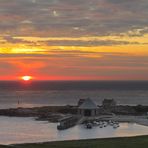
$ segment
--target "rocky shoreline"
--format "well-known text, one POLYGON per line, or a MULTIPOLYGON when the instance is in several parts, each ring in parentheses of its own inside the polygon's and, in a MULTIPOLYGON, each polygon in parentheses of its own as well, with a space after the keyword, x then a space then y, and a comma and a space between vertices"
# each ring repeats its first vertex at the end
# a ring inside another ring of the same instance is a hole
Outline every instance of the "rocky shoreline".
MULTIPOLYGON (((16 108, 4 109, 0 109, 0 116, 18 117, 35 117, 36 120, 45 120, 51 122, 57 122, 66 115, 68 114, 72 114, 76 115, 77 113, 78 106, 73 106, 67 105, 65 106, 46 106, 42 107, 24 108, 16 108)), ((114 114, 117 115, 126 115, 130 116, 131 115, 138 116, 147 115, 148 110, 148 106, 143 106, 139 105, 135 106, 128 106, 118 105, 120 106, 111 107, 107 109, 105 109, 101 106, 99 106, 99 109, 100 115, 114 114)))
POLYGON ((64 118, 62 117, 66 115, 64 114, 75 114, 76 110, 75 107, 63 106, 45 106, 43 107, 24 108, 16 108, 4 109, 0 109, 0 116, 18 117, 35 117, 36 121, 37 120, 45 121, 44 120, 51 122, 58 122, 59 119, 64 118))

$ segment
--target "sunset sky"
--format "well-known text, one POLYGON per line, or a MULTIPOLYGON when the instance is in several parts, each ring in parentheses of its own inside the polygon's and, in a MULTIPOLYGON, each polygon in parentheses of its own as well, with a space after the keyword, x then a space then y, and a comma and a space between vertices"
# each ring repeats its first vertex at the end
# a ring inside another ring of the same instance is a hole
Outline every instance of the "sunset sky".
POLYGON ((32 76, 34 80, 148 80, 148 0, 0 0, 0 80, 19 80, 21 76, 27 75, 32 76))

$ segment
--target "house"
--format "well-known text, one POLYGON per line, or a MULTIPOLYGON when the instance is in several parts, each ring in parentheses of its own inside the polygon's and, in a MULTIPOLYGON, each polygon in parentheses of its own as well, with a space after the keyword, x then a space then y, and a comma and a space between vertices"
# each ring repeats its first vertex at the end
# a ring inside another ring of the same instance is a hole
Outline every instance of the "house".
POLYGON ((116 106, 116 101, 113 99, 104 99, 102 103, 103 108, 108 109, 109 109, 116 106))
POLYGON ((98 115, 98 106, 89 98, 88 98, 84 100, 83 101, 82 105, 81 103, 79 107, 78 105, 78 114, 84 116, 94 116, 98 115))

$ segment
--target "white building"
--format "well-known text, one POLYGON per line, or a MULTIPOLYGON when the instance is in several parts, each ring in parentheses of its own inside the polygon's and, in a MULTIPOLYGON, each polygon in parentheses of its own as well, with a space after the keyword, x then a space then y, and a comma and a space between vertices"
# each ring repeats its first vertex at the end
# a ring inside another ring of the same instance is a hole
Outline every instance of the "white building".
POLYGON ((94 116, 98 115, 98 107, 90 98, 86 98, 88 99, 85 99, 83 103, 78 107, 78 114, 84 116, 94 116))

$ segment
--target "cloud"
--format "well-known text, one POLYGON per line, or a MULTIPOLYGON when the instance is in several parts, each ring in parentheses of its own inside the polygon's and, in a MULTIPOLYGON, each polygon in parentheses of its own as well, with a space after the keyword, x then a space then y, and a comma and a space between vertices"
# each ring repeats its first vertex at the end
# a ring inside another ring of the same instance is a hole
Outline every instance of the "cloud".
POLYGON ((30 0, 12 0, 14 1, 6 0, 0 0, 0 19, 3 21, 0 25, 0 32, 5 35, 8 31, 12 35, 30 35, 30 31, 36 36, 73 36, 94 35, 98 35, 98 36, 116 33, 121 33, 126 32, 134 28, 142 28, 147 26, 148 22, 148 10, 147 12, 148 0, 140 0, 142 1, 136 0, 132 1, 126 0, 92 0, 94 1, 84 0, 39 0, 34 1, 30 0))
POLYGON ((102 76, 103 75, 107 77, 115 77, 119 74, 123 78, 123 74, 137 77, 140 75, 146 77, 148 72, 147 68, 148 64, 147 58, 148 52, 147 48, 148 40, 147 42, 148 32, 148 0, 0 0, 0 21, 1 19, 0 28, 0 59, 1 65, 0 67, 1 73, 9 73, 8 70, 19 72, 19 68, 25 71, 32 69, 27 67, 33 66, 35 70, 32 72, 44 75, 56 75, 60 74, 63 76, 69 76, 74 77, 74 75, 80 76, 89 75, 96 77, 102 76))

